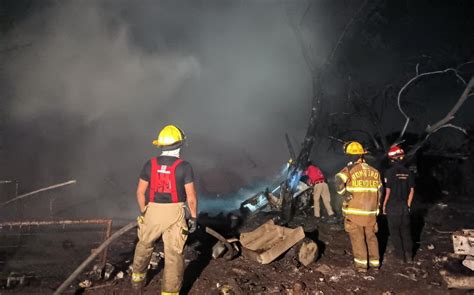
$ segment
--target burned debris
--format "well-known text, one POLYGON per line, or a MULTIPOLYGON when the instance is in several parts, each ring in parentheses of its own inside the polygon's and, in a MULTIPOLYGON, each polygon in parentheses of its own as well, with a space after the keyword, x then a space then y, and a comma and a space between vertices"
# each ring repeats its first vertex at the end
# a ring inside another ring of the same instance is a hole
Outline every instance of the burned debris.
MULTIPOLYGON (((474 271, 474 229, 465 229, 452 233, 452 238, 454 253, 456 255, 451 255, 451 260, 459 262, 461 260, 463 266, 471 271, 464 272, 450 268, 441 270, 440 273, 446 283, 448 288, 462 289, 466 289, 470 290, 474 289, 474 276, 472 276, 472 271, 474 271)), ((445 263, 449 260, 446 258, 445 263)))
POLYGON ((299 227, 295 229, 291 229, 280 226, 274 224, 273 220, 270 220, 251 232, 241 234, 239 239, 242 246, 243 255, 248 258, 263 264, 268 264, 277 258, 305 237, 302 227, 299 227))
POLYGON ((474 271, 474 229, 468 229, 470 230, 465 229, 460 231, 455 232, 452 236, 453 242, 454 253, 460 255, 464 255, 465 259, 463 260, 462 264, 468 268, 474 271))
MULTIPOLYGON (((465 289, 470 287, 470 278, 466 273, 454 274, 453 265, 457 259, 467 270, 471 264, 472 230, 463 230, 453 234, 454 256, 443 253, 446 245, 436 240, 424 239, 431 243, 422 244, 415 263, 409 266, 390 265, 390 254, 385 253, 387 271, 380 274, 369 273, 361 276, 347 266, 350 252, 340 225, 333 225, 312 219, 312 188, 301 181, 296 187, 290 201, 294 217, 290 222, 285 221, 283 214, 282 197, 280 187, 259 192, 242 202, 239 209, 226 215, 222 214, 212 217, 205 213, 200 214, 201 232, 194 239, 192 235, 187 253, 186 265, 191 268, 195 262, 203 258, 203 253, 214 259, 209 269, 226 268, 234 275, 224 281, 220 275, 213 291, 240 294, 256 292, 286 292, 291 295, 309 291, 338 289, 339 284, 361 280, 368 282, 373 282, 390 275, 395 276, 409 283, 425 283, 434 288, 448 287, 465 289), (262 284, 272 284, 269 279, 261 275, 261 271, 271 271, 276 277, 291 273, 281 285, 269 286, 262 284), (316 285, 307 279, 315 276, 317 280, 316 285), (426 267, 430 264, 434 264, 433 270, 426 267), (202 246, 211 249, 202 251, 202 246), (202 234, 206 234, 209 238, 202 238, 202 234)), ((104 258, 114 241, 121 244, 128 239, 133 244, 134 235, 132 229, 136 228, 136 222, 132 222, 114 232, 111 219, 92 219, 88 220, 43 220, 4 222, 0 223, 0 230, 7 230, 56 226, 67 227, 84 224, 97 224, 106 227, 101 232, 104 242, 91 250, 91 255, 56 289, 55 294, 60 294, 69 289, 80 289, 89 292, 106 288, 128 288, 127 281, 132 272, 130 268, 130 256, 125 264, 116 260, 116 252, 111 252, 114 257, 104 258)), ((32 282, 38 283, 39 278, 31 273, 17 273, 10 273, 0 281, 4 288, 14 289, 28 288, 32 282)), ((162 249, 154 249, 148 267, 151 272, 160 272, 166 257, 162 249)), ((444 200, 433 205, 429 216, 452 214, 454 209, 444 200)), ((70 239, 63 239, 61 245, 64 250, 77 248, 76 242, 70 239)), ((344 291, 362 291, 366 289, 358 287, 344 291)), ((445 234, 434 227, 433 234, 445 234)), ((469 210, 463 213, 472 214, 469 210)), ((203 279, 207 276, 204 270, 203 279)), ((431 223, 428 219, 426 227, 431 223)), ((195 282, 199 285, 204 282, 195 282)))

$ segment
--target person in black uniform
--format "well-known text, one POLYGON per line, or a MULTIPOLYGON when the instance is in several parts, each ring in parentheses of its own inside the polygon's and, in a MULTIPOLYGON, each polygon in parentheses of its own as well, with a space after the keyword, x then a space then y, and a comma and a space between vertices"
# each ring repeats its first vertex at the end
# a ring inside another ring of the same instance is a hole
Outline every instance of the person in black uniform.
POLYGON ((391 240, 395 249, 395 255, 404 262, 412 261, 413 257, 413 245, 411 237, 410 224, 410 211, 414 193, 414 177, 411 171, 404 166, 402 161, 405 155, 403 149, 397 146, 393 146, 388 152, 388 156, 391 162, 392 166, 386 171, 384 180, 386 187, 386 192, 383 207, 383 213, 387 218, 391 240))

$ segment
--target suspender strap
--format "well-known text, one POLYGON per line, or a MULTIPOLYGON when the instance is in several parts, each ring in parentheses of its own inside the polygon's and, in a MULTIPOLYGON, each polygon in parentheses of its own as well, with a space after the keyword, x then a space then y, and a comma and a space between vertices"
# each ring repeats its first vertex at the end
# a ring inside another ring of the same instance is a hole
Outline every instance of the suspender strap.
POLYGON ((182 163, 182 161, 181 159, 177 159, 173 164, 170 169, 171 174, 170 176, 172 183, 173 181, 171 191, 172 203, 177 203, 178 201, 178 196, 176 180, 176 169, 178 165, 182 163))
POLYGON ((151 184, 150 182, 149 197, 149 202, 154 202, 155 194, 155 193, 157 190, 156 185, 157 187, 158 177, 158 172, 157 174, 158 166, 156 157, 153 157, 151 160, 151 169, 150 178, 151 184))

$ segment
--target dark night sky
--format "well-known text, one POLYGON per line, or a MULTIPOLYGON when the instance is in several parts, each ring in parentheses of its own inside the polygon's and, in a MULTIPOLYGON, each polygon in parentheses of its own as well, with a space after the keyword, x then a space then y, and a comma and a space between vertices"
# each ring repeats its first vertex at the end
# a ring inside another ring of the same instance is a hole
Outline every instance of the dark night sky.
MULTIPOLYGON (((304 137, 311 107, 311 79, 299 45, 288 22, 297 20, 315 66, 320 67, 336 43, 345 26, 364 1, 314 1, 302 20, 308 1, 262 1, 4 1, 0 2, 1 31, 0 54, 0 92, 3 130, 2 177, 18 178, 25 190, 74 178, 79 180, 84 195, 120 194, 119 198, 133 206, 136 178, 143 162, 156 152, 150 144, 158 129, 168 122, 176 123, 188 133, 189 142, 183 153, 194 165, 201 194, 212 195, 235 191, 243 185, 271 182, 288 158, 284 135, 287 131, 296 145, 304 137), (119 184, 113 188, 107 186, 111 181, 119 184)), ((349 87, 364 97, 389 86, 393 87, 382 123, 387 132, 399 131, 404 120, 394 106, 394 96, 400 87, 415 74, 416 63, 421 71, 440 70, 474 60, 474 5, 472 1, 392 1, 368 1, 338 49, 334 59, 323 75, 323 99, 320 139, 312 157, 330 174, 345 162, 338 145, 334 151, 326 138, 332 120, 329 114, 350 111, 347 96, 349 87)), ((451 75, 447 74, 416 84, 404 97, 418 118, 409 131, 418 132, 455 102, 464 87, 451 75)), ((471 115, 474 105, 471 98, 465 105, 455 123, 467 127, 474 122, 471 115)), ((366 128, 367 118, 353 119, 349 124, 366 128)), ((466 78, 474 72, 474 65, 463 67, 461 75, 466 78)))

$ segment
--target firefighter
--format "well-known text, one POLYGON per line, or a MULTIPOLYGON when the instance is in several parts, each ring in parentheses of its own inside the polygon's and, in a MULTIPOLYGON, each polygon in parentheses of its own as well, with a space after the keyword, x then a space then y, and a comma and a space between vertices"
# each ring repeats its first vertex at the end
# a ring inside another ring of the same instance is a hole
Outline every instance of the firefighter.
POLYGON ((403 165, 403 160, 405 155, 404 150, 397 146, 394 146, 389 149, 388 156, 392 165, 386 172, 384 178, 386 189, 385 198, 383 204, 383 213, 387 218, 390 234, 391 241, 395 249, 395 254, 397 258, 404 262, 411 262, 413 258, 413 244, 411 239, 410 224, 410 212, 414 194, 414 177, 411 171, 403 165))
POLYGON ((141 215, 137 218, 138 224, 138 242, 136 246, 133 264, 132 287, 141 290, 145 284, 147 270, 154 247, 155 240, 163 237, 165 262, 162 283, 162 294, 179 294, 184 272, 184 248, 188 233, 194 232, 197 225, 197 197, 195 189, 193 171, 190 164, 180 158, 180 148, 186 139, 182 130, 173 125, 168 125, 159 132, 157 140, 152 141, 154 145, 161 149, 160 156, 151 158, 144 166, 140 175, 136 195, 141 215), (190 217, 187 223, 185 217, 185 202, 187 202, 190 213, 190 217), (146 192, 149 188, 148 201, 146 205, 146 192))
POLYGON ((366 163, 364 159, 366 152, 363 147, 359 142, 352 141, 344 145, 344 150, 345 154, 353 158, 353 162, 349 162, 335 177, 337 193, 346 197, 342 206, 342 212, 344 216, 344 227, 350 238, 354 259, 354 265, 357 271, 366 273, 368 266, 377 270, 380 266, 378 243, 376 235, 377 229, 376 217, 378 214, 381 184, 380 175, 378 171, 366 163))
POLYGON ((328 185, 324 176, 321 170, 309 160, 307 169, 303 173, 306 179, 307 184, 313 187, 313 195, 314 215, 317 219, 321 217, 320 212, 320 198, 322 198, 324 206, 326 210, 329 217, 329 222, 334 222, 335 218, 333 210, 330 203, 331 199, 328 185))

